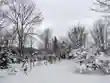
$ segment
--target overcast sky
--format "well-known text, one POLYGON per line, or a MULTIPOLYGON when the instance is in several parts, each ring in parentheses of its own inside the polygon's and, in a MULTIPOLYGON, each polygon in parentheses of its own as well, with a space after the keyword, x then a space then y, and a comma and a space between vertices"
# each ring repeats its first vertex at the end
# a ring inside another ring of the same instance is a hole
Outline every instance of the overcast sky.
POLYGON ((65 34, 70 26, 71 26, 77 22, 75 21, 79 22, 79 21, 84 24, 89 25, 91 25, 94 20, 98 17, 98 14, 94 13, 96 12, 91 12, 90 9, 92 6, 92 0, 34 0, 34 3, 35 1, 37 7, 43 12, 44 20, 42 25, 41 26, 42 29, 47 28, 48 28, 48 27, 53 29, 53 31, 54 35, 61 36, 65 35, 65 34))

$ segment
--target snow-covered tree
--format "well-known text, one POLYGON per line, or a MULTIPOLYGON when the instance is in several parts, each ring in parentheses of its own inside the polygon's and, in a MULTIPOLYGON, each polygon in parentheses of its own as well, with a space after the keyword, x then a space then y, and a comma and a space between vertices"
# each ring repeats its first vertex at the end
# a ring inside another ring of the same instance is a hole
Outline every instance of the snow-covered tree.
POLYGON ((105 23, 101 20, 98 20, 94 25, 94 27, 92 31, 91 30, 91 34, 94 40, 95 44, 97 47, 98 48, 102 51, 104 52, 106 49, 107 44, 106 46, 107 42, 107 32, 105 23))
POLYGON ((109 11, 110 7, 110 0, 95 0, 93 3, 93 7, 91 9, 94 11, 104 13, 110 13, 110 9, 109 11))
POLYGON ((12 3, 11 3, 8 1, 7 0, 6 6, 8 10, 5 10, 4 13, 4 17, 11 25, 15 27, 15 32, 14 30, 15 34, 14 32, 13 37, 17 37, 18 41, 18 45, 20 49, 20 56, 23 56, 23 52, 24 42, 26 39, 25 39, 29 32, 31 28, 35 26, 36 24, 40 24, 41 23, 43 19, 41 15, 42 14, 39 9, 36 8, 34 3, 30 4, 26 4, 15 1, 17 0, 12 0, 12 3))
POLYGON ((68 36, 70 40, 72 43, 72 47, 76 49, 82 47, 84 44, 85 46, 85 43, 87 35, 85 32, 85 27, 81 25, 76 25, 78 26, 74 26, 68 33, 68 36))

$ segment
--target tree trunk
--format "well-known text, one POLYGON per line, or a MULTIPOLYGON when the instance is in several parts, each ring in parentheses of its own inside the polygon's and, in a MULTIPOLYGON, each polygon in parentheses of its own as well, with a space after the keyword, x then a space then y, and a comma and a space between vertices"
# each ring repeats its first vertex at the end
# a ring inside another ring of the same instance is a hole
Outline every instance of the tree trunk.
POLYGON ((23 43, 22 38, 19 38, 19 44, 20 56, 24 58, 23 47, 23 43))

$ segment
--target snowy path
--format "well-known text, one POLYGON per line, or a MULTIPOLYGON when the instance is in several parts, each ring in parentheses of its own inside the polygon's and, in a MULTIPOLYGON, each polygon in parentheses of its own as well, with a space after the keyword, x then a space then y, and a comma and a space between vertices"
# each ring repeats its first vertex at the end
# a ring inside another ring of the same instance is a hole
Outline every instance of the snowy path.
POLYGON ((110 76, 101 76, 95 75, 97 76, 89 75, 91 76, 87 75, 83 75, 77 74, 72 73, 72 68, 73 66, 72 61, 63 61, 61 62, 56 64, 44 66, 45 65, 41 66, 38 66, 34 68, 33 69, 31 73, 29 73, 29 76, 26 76, 21 73, 19 73, 15 76, 9 76, 5 78, 0 78, 0 83, 110 83, 110 76))

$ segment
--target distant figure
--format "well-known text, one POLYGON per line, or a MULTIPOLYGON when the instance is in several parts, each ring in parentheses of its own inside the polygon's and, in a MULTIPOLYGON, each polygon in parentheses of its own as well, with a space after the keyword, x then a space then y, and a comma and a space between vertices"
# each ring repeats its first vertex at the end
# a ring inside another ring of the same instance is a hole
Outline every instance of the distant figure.
POLYGON ((23 63, 22 68, 25 66, 26 62, 28 62, 28 56, 26 56, 23 63))
POLYGON ((96 56, 98 56, 96 52, 93 54, 96 56))
POLYGON ((87 70, 87 68, 85 64, 81 61, 80 63, 80 67, 79 67, 80 69, 80 73, 85 73, 87 70))
POLYGON ((28 75, 27 72, 28 68, 27 64, 24 69, 24 73, 27 75, 28 75))
POLYGON ((97 51, 96 51, 99 56, 100 54, 100 52, 97 48, 97 51))
POLYGON ((79 61, 80 65, 84 64, 83 63, 83 61, 79 61))

